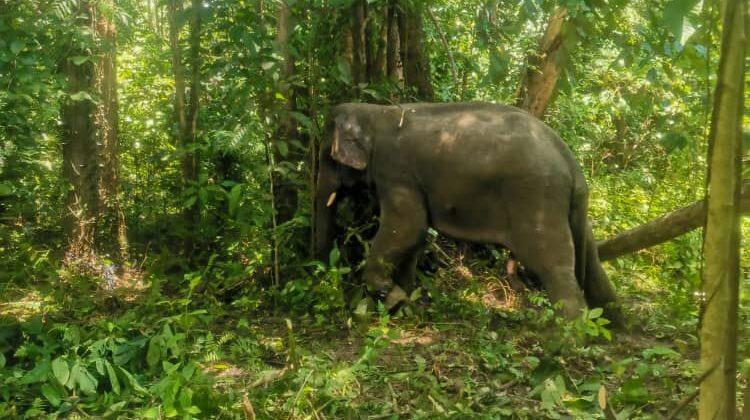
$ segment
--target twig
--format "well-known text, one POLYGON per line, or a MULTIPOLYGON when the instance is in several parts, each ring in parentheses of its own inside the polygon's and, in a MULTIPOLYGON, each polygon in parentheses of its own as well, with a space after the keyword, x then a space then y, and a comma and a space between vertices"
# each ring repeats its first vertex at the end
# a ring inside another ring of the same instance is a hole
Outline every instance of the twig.
POLYGON ((455 86, 459 86, 459 82, 457 68, 453 53, 449 46, 446 36, 440 24, 431 8, 427 7, 427 12, 434 25, 448 56, 450 64, 450 68, 453 81, 455 86))
POLYGON ((267 385, 280 379, 285 375, 288 370, 285 366, 285 368, 278 370, 273 370, 267 372, 254 382, 250 386, 250 388, 254 388, 267 385))
POLYGON ((256 415, 254 411, 254 409, 250 400, 247 394, 245 394, 244 393, 242 402, 243 408, 243 410, 245 414, 245 419, 248 420, 254 420, 256 419, 256 415))
POLYGON ((678 414, 697 397, 700 391, 700 384, 718 367, 718 363, 709 369, 702 374, 698 379, 696 385, 696 389, 681 400, 675 408, 666 418, 666 420, 670 420, 675 419, 678 414))

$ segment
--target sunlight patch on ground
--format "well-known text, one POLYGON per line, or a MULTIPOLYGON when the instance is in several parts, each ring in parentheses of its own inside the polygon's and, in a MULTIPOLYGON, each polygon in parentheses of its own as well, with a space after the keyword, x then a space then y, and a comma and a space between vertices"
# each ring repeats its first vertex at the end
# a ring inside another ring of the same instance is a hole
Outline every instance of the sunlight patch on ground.
POLYGON ((405 330, 401 332, 401 337, 390 341, 394 344, 404 346, 412 346, 416 345, 421 346, 428 346, 433 344, 438 341, 437 332, 429 329, 417 330, 413 331, 405 330))
POLYGON ((0 317, 8 317, 13 318, 20 322, 26 321, 30 318, 42 314, 44 306, 44 299, 40 292, 34 290, 21 297, 13 300, 12 302, 4 302, 0 303, 0 317))

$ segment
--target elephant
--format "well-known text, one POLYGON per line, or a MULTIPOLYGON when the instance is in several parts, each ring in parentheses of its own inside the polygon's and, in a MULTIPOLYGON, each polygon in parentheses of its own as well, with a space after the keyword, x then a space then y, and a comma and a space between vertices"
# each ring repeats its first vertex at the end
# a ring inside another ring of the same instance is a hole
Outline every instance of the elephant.
POLYGON ((582 170, 570 149, 552 129, 528 112, 511 106, 480 102, 465 103, 419 103, 396 105, 377 105, 361 103, 345 103, 332 108, 325 129, 325 137, 319 149, 319 169, 316 184, 313 234, 314 253, 318 259, 327 258, 335 239, 334 224, 336 192, 361 181, 375 188, 380 210, 379 226, 364 266, 363 279, 369 291, 391 308, 405 300, 408 292, 414 287, 416 264, 430 227, 447 236, 464 241, 504 245, 531 271, 538 277, 553 303, 557 303, 562 316, 573 320, 587 306, 604 308, 606 317, 620 326, 623 321, 615 291, 600 263, 595 240, 587 217, 588 189, 582 170))

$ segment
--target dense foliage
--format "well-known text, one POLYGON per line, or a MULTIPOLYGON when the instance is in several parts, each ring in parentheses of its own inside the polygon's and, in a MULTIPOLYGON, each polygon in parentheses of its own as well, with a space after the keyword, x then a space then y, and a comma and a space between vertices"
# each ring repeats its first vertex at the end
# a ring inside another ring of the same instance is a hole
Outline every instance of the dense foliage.
MULTIPOLYGON (((631 333, 610 332, 598 308, 569 324, 557 319, 541 291, 512 289, 505 268, 506 252, 494 248, 464 259, 463 248, 434 234, 420 268, 422 304, 393 316, 360 302, 359 274, 375 220, 359 207, 342 211, 349 249, 334 250, 328 261, 313 261, 309 251, 315 154, 328 108, 341 101, 406 102, 425 97, 415 86, 384 78, 363 79, 346 59, 346 33, 354 0, 288 0, 294 22, 287 45, 279 45, 278 3, 259 0, 207 0, 200 4, 200 103, 195 141, 187 147, 176 140, 174 50, 170 49, 170 25, 176 25, 182 41, 189 40, 192 8, 186 1, 172 23, 166 11, 171 0, 118 0, 114 9, 101 11, 118 26, 117 66, 121 203, 128 231, 131 255, 123 266, 107 254, 91 270, 65 263, 68 182, 64 177, 62 106, 71 101, 99 101, 85 92, 69 92, 62 64, 96 60, 97 35, 80 23, 80 0, 10 0, 0 3, 0 417, 70 416, 283 418, 402 417, 645 418, 668 414, 698 386, 698 325, 700 313, 701 235, 700 230, 606 264, 634 327, 631 333), (273 214, 279 178, 299 192, 294 217, 279 221, 273 214), (184 156, 199 156, 196 178, 185 180, 184 156), (297 134, 288 141, 276 141, 291 120, 297 134), (289 56, 294 60, 294 74, 284 71, 289 56), (184 214, 195 211, 198 223, 184 214)), ((704 197, 710 114, 720 43, 719 2, 682 0, 478 1, 456 0, 406 1, 400 7, 415 7, 423 16, 424 44, 435 101, 485 101, 515 103, 525 70, 556 7, 566 6, 570 17, 563 31, 562 76, 544 118, 571 147, 585 171, 591 188, 590 216, 597 236, 604 239, 704 197)), ((739 358, 742 370, 739 390, 750 384, 750 277, 744 272, 741 281, 739 358)), ((372 39, 382 32, 377 19, 395 1, 367 1, 373 23, 366 28, 372 39)), ((745 140, 750 139, 750 97, 745 96, 745 140)), ((747 235, 743 235, 742 267, 750 267, 747 235)), ((189 44, 179 45, 188 68, 189 44)))

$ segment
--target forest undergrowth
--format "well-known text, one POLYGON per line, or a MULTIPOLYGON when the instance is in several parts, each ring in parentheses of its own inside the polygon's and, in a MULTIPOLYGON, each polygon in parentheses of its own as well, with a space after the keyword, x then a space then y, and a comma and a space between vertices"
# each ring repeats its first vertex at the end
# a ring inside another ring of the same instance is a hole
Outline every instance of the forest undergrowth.
MULTIPOLYGON (((417 303, 392 316, 380 310, 349 302, 344 291, 352 270, 334 254, 330 265, 310 265, 310 278, 290 281, 282 291, 260 292, 251 276, 229 296, 217 297, 207 285, 221 277, 226 268, 212 260, 202 271, 183 273, 159 272, 158 256, 143 264, 139 287, 102 290, 99 281, 61 269, 48 248, 17 237, 13 247, 5 249, 4 270, 14 270, 15 287, 4 286, 0 308, 0 355, 0 380, 1 416, 34 418, 50 414, 72 418, 95 416, 137 418, 191 417, 246 418, 623 418, 689 418, 695 415, 698 344, 696 337, 699 295, 694 292, 700 268, 691 252, 701 241, 696 232, 668 245, 620 260, 606 267, 621 293, 629 325, 628 331, 612 331, 596 308, 571 324, 558 319, 543 293, 508 276, 505 270, 505 253, 496 250, 469 260, 452 245, 433 239, 429 250, 441 256, 436 270, 421 273, 421 297, 413 296, 417 303)), ((750 301, 744 295, 741 320, 750 317, 750 301)), ((746 358, 750 347, 740 343, 740 354, 746 358)))

